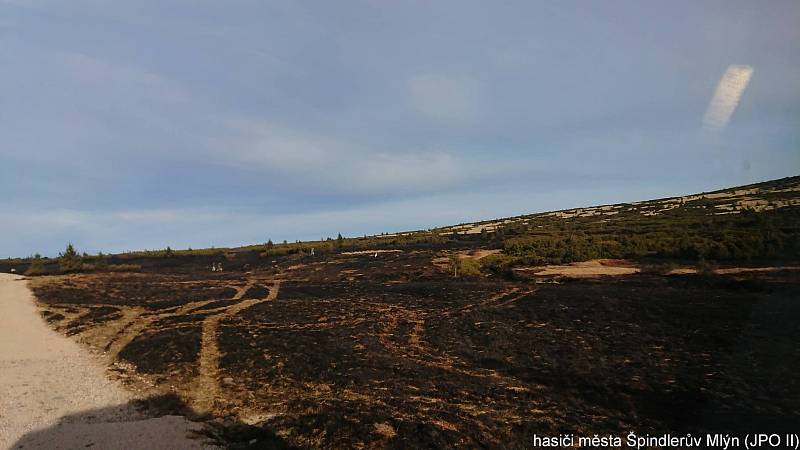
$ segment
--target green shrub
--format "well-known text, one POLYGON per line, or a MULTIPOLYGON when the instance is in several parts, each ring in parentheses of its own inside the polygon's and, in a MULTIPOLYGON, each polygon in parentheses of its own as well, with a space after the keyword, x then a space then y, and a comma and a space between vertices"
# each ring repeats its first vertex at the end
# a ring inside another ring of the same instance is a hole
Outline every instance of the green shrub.
POLYGON ((470 258, 464 258, 459 260, 459 276, 467 278, 476 278, 481 276, 480 264, 479 260, 470 258))
POLYGON ((513 278, 513 267, 519 263, 519 258, 500 253, 496 254, 492 254, 480 259, 480 264, 482 269, 496 275, 499 275, 506 278, 513 278))
POLYGON ((480 259, 480 263, 483 268, 494 272, 503 270, 511 265, 518 260, 518 258, 506 254, 500 253, 495 253, 497 254, 492 254, 480 259))
POLYGON ((64 252, 59 254, 58 262, 59 264, 59 271, 63 273, 77 272, 81 270, 82 263, 82 259, 70 242, 64 252))
POLYGON ((44 262, 41 258, 37 257, 32 260, 31 263, 27 269, 24 274, 27 276, 35 276, 44 275, 48 273, 45 267, 44 262))
POLYGON ((100 271, 106 271, 108 268, 109 263, 107 258, 101 251, 95 259, 94 259, 93 263, 95 270, 100 271))

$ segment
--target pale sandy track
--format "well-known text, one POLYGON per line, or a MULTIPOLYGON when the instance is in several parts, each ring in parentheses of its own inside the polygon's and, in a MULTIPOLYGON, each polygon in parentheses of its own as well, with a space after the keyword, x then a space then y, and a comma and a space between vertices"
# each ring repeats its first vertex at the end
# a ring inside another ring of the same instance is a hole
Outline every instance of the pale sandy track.
MULTIPOLYGON (((199 357, 200 375, 197 380, 197 385, 195 392, 197 396, 196 405, 201 412, 212 412, 215 402, 219 395, 219 361, 221 356, 218 344, 218 331, 219 325, 224 319, 235 316, 244 310, 265 301, 273 301, 277 298, 282 280, 273 280, 268 296, 263 299, 254 299, 242 300, 238 303, 227 308, 221 312, 205 319, 203 326, 201 348, 199 357)), ((234 300, 240 300, 253 283, 248 283, 234 296, 234 300)))
POLYGON ((104 369, 94 357, 76 343, 50 329, 40 317, 25 281, 14 275, 0 274, 0 449, 17 448, 65 449, 70 448, 133 449, 168 449, 203 448, 202 441, 186 437, 200 426, 176 415, 154 419, 145 418, 128 405, 132 395, 107 377, 104 369))

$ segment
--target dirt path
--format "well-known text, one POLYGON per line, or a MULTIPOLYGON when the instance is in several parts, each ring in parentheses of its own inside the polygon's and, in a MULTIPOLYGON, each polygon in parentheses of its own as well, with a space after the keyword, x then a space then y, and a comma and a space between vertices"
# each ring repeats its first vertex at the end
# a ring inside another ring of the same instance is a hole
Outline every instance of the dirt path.
POLYGON ((38 315, 33 298, 24 281, 16 275, 0 274, 0 449, 15 448, 37 448, 58 449, 91 447, 109 449, 132 449, 203 448, 201 441, 187 438, 188 434, 200 426, 181 417, 171 416, 149 419, 136 412, 130 405, 132 395, 107 377, 104 369, 95 358, 75 342, 51 330, 38 315))
MULTIPOLYGON (((257 304, 267 301, 272 301, 277 298, 280 287, 281 280, 274 280, 269 290, 268 297, 261 299, 247 299, 226 308, 220 312, 206 318, 203 323, 201 351, 199 358, 199 375, 197 379, 197 389, 193 390, 197 394, 196 407, 200 410, 206 412, 213 411, 218 395, 220 385, 219 374, 219 365, 220 355, 218 343, 218 329, 221 321, 257 304)), ((248 283, 233 299, 241 299, 252 283, 248 283)))
POLYGON ((179 307, 172 312, 163 314, 159 314, 145 315, 143 309, 138 309, 124 312, 122 318, 117 321, 121 324, 118 330, 110 339, 105 349, 112 361, 117 358, 119 353, 138 336, 150 327, 153 323, 166 317, 178 316, 186 314, 197 308, 201 307, 211 302, 211 300, 205 300, 188 303, 179 307))

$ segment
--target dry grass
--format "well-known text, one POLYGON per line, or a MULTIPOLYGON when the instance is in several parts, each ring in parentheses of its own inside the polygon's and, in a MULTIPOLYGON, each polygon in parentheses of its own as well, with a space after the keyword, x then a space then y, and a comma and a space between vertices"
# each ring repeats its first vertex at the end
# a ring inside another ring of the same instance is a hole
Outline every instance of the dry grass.
POLYGON ((624 260, 599 259, 563 265, 551 265, 540 267, 520 268, 514 270, 519 272, 540 277, 559 277, 582 278, 592 278, 606 276, 619 276, 635 274, 640 272, 640 268, 635 263, 624 260))

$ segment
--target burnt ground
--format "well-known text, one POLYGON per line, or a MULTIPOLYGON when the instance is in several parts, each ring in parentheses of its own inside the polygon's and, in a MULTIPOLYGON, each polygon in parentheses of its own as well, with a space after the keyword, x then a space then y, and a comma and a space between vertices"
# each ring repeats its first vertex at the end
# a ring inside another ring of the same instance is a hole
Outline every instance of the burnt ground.
POLYGON ((332 448, 389 448, 446 447, 528 448, 534 434, 574 433, 578 435, 640 433, 733 433, 796 430, 800 422, 800 346, 796 346, 800 323, 800 278, 796 270, 711 276, 642 274, 582 280, 453 279, 432 264, 434 251, 425 250, 357 256, 280 257, 246 271, 215 273, 204 270, 163 273, 73 275, 37 279, 32 284, 48 321, 55 327, 108 354, 110 364, 133 385, 146 381, 155 391, 174 392, 201 411, 227 420, 213 422, 216 433, 233 446, 247 446, 253 436, 270 436, 271 445, 332 448))

